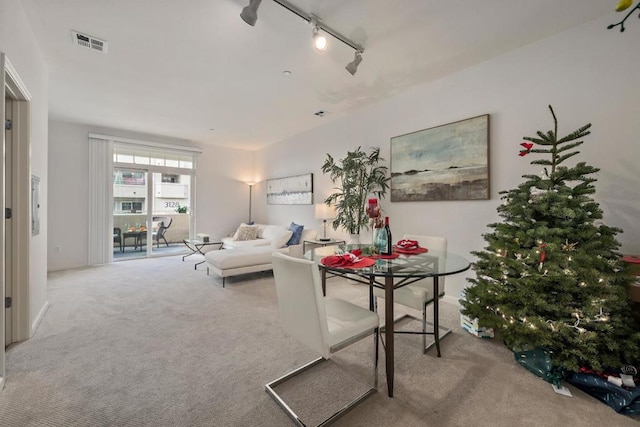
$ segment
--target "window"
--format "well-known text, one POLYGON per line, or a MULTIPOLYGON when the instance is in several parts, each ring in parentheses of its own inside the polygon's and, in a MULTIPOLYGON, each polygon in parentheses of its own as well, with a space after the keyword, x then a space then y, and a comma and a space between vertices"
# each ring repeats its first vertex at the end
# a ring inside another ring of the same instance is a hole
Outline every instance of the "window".
POLYGON ((163 183, 178 183, 179 181, 179 177, 178 175, 170 174, 162 174, 162 179, 161 179, 163 183))
POLYGON ((135 185, 145 185, 145 172, 132 172, 126 171, 114 170, 114 184, 135 185))
POLYGON ((165 149, 158 147, 151 147, 147 146, 122 143, 114 143, 113 159, 114 163, 125 163, 139 165, 148 165, 186 169, 195 169, 195 152, 186 151, 182 151, 178 149, 165 149))
POLYGON ((121 211, 140 212, 142 211, 143 203, 140 201, 122 201, 121 204, 120 209, 121 211))

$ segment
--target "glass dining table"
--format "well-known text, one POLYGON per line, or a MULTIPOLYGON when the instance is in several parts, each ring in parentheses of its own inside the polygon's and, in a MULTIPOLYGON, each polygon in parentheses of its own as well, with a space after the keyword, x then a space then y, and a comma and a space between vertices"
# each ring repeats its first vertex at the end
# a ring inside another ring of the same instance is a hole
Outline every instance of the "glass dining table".
MULTIPOLYGON (((307 259, 317 262, 321 270, 323 292, 326 296, 326 281, 328 277, 341 276, 369 285, 370 310, 374 310, 373 287, 384 289, 385 295, 385 310, 384 329, 387 389, 389 397, 393 397, 394 376, 394 290, 422 279, 432 277, 434 295, 438 294, 438 278, 442 276, 451 275, 466 271, 470 268, 470 262, 462 256, 449 252, 430 250, 424 253, 410 254, 399 254, 395 253, 390 256, 373 256, 374 262, 358 263, 354 266, 325 264, 321 261, 327 257, 359 249, 367 249, 370 245, 350 245, 317 247, 305 253, 307 259), (365 265, 360 268, 359 264, 365 265)), ((437 339, 439 332, 438 314, 439 310, 439 298, 434 298, 433 306, 434 310, 434 333, 437 339)))

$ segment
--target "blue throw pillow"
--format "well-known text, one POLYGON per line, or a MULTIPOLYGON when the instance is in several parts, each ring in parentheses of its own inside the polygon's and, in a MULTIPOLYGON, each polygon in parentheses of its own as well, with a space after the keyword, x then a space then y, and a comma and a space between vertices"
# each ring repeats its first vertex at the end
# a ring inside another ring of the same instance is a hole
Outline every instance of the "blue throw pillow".
POLYGON ((292 222, 289 227, 289 230, 293 232, 291 237, 286 244, 286 246, 295 245, 299 244, 304 226, 303 225, 299 225, 292 222))

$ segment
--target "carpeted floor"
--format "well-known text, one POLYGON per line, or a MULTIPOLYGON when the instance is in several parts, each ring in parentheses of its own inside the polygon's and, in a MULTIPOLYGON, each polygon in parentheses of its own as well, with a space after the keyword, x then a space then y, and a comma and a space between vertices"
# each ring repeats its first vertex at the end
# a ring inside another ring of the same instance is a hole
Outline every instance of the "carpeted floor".
MULTIPOLYGON (((0 426, 283 426, 294 425, 263 389, 266 383, 315 358, 314 354, 283 333, 278 323, 274 282, 269 272, 228 279, 224 290, 220 279, 206 275, 205 267, 193 268, 199 257, 175 257, 135 260, 100 267, 53 273, 49 275, 49 299, 51 306, 33 339, 11 346, 7 352, 7 385, 0 395, 0 426)), ((459 328, 459 317, 456 306, 443 303, 442 320, 455 331, 442 342, 443 358, 421 354, 419 336, 396 335, 395 397, 387 398, 382 357, 378 392, 335 423, 336 426, 638 426, 638 420, 615 413, 612 409, 569 385, 574 397, 559 396, 548 384, 516 364, 512 354, 498 341, 475 338, 459 328)), ((318 419, 348 391, 372 383, 372 340, 367 339, 345 349, 329 362, 300 381, 287 389, 302 412, 318 419), (302 397, 303 390, 312 400, 302 397)), ((368 288, 331 278, 327 293, 368 306, 368 288)))

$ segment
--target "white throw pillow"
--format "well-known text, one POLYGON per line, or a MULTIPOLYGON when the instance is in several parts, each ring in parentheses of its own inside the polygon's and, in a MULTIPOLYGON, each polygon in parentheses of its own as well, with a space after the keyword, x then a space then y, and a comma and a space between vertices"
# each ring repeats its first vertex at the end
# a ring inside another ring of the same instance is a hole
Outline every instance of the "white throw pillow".
POLYGON ((242 241, 252 240, 256 239, 257 230, 257 226, 251 225, 241 224, 234 235, 233 240, 242 241))
POLYGON ((267 226, 269 225, 261 224, 255 224, 255 225, 257 228, 257 232, 256 237, 260 239, 264 238, 263 233, 267 226))
POLYGON ((262 234, 264 239, 270 239, 272 248, 280 248, 284 246, 288 241, 292 235, 291 231, 282 226, 272 225, 267 225, 262 234))

